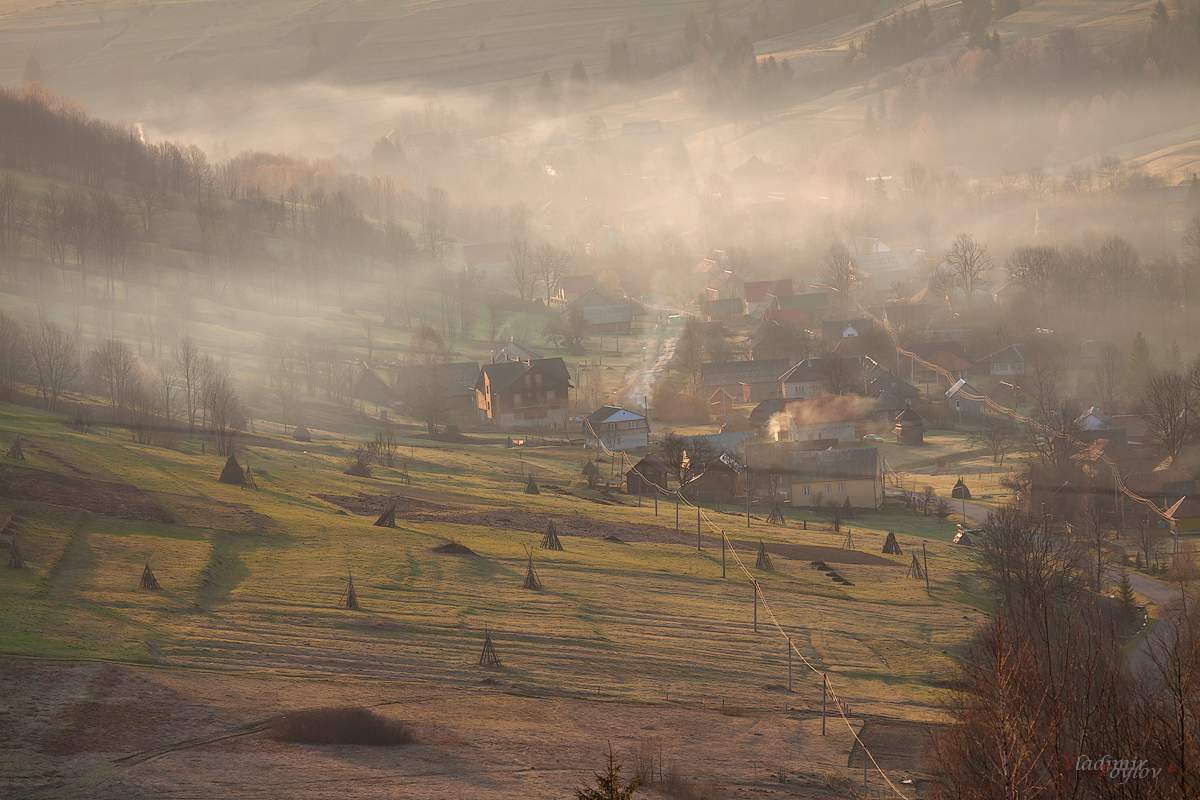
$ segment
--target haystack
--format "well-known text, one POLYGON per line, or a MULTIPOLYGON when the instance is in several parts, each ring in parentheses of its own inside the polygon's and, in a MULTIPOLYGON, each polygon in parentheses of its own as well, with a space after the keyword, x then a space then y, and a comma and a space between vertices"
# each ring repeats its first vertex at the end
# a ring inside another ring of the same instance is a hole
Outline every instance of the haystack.
POLYGON ((882 551, 885 554, 898 555, 902 555, 902 551, 895 536, 894 532, 889 531, 886 538, 882 551))
POLYGON ((855 550, 856 548, 852 530, 853 529, 847 528, 846 532, 846 536, 843 543, 842 549, 847 550, 855 550))
POLYGON ((139 584, 139 589, 150 591, 159 591, 161 587, 148 563, 146 563, 139 584))
POLYGON ((21 461, 25 460, 22 444, 19 435, 14 441, 7 453, 7 457, 10 459, 21 461))
POLYGON ((583 465, 582 474, 590 486, 594 484, 601 476, 600 470, 594 461, 590 460, 583 465))
POLYGON ((485 628, 485 637, 480 657, 478 663, 479 667, 496 668, 500 668, 502 665, 494 647, 489 631, 485 628))
POLYGON ((908 577, 918 579, 922 579, 925 577, 923 568, 915 552, 913 552, 911 562, 907 574, 908 577))
POLYGON ((781 507, 778 502, 774 502, 767 519, 768 524, 786 526, 786 522, 781 507))
POLYGON ((374 523, 374 526, 396 528, 396 504, 392 503, 377 519, 374 523))
POLYGON ((245 486, 252 489, 257 490, 257 486, 251 469, 248 464, 245 469, 244 477, 245 481, 245 486))
POLYGON ((349 610, 359 610, 359 604, 353 581, 352 574, 348 574, 348 581, 346 589, 341 597, 339 601, 339 606, 349 610))
POLYGON ((557 533, 556 527, 552 519, 550 521, 545 534, 540 545, 542 549, 560 551, 564 549, 557 533))
POLYGON ((541 591, 543 586, 534 568, 532 560, 532 551, 526 547, 527 557, 527 572, 523 584, 523 588, 534 591, 541 591))
POLYGON ((235 455, 231 453, 228 458, 220 475, 218 481, 226 484, 242 486, 245 485, 245 474, 240 465, 236 459, 235 455))
POLYGON ((302 442, 311 442, 311 432, 303 425, 298 425, 293 430, 292 436, 294 440, 302 442))
POLYGON ((10 553, 8 563, 9 568, 20 569, 25 565, 16 539, 13 539, 9 548, 10 553))
POLYGON ((532 474, 529 474, 527 482, 524 491, 527 494, 540 494, 537 482, 532 474))
POLYGON ((972 496, 970 491, 963 479, 959 477, 952 489, 952 498, 970 500, 972 496))
POLYGON ((765 548, 764 542, 760 538, 760 544, 758 549, 756 565, 756 569, 767 571, 773 571, 773 565, 769 555, 765 548))

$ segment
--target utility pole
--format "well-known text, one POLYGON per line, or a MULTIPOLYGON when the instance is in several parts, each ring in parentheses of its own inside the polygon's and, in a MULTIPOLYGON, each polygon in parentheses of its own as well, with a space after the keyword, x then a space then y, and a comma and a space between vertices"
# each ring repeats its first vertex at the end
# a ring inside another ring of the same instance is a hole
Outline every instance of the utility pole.
POLYGON ((722 548, 721 552, 722 576, 723 580, 726 576, 726 539, 725 532, 721 531, 721 542, 722 548))
POLYGON ((758 590, 758 584, 757 580, 752 580, 753 596, 753 628, 754 632, 758 632, 757 623, 758 590))
POLYGON ((922 543, 923 558, 924 564, 925 579, 927 590, 927 594, 930 593, 930 584, 929 571, 927 557, 926 545, 924 541, 922 543))
POLYGON ((821 735, 826 736, 826 715, 827 693, 828 682, 827 673, 822 673, 823 677, 822 694, 822 722, 821 735))
POLYGON ((793 690, 792 671, 792 645, 790 635, 787 639, 788 678, 788 691, 790 694, 793 690))

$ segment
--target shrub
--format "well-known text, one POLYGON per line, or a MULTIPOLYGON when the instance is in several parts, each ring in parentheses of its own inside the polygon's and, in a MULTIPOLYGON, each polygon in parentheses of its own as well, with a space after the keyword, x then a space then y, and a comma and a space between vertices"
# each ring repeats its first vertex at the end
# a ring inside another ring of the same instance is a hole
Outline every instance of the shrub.
POLYGON ((270 735, 278 741, 308 744, 356 745, 375 746, 396 746, 414 743, 416 738, 407 726, 399 722, 387 719, 363 707, 329 707, 291 712, 277 718, 270 727, 270 735))

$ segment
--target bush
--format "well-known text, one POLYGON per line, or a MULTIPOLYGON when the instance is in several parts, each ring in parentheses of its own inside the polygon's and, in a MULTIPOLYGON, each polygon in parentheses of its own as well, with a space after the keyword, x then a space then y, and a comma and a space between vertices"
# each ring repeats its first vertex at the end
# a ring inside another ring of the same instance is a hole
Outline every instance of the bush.
POLYGON ((396 746, 414 743, 416 739, 411 730, 402 723, 387 719, 363 707, 328 707, 287 713, 276 719, 269 729, 271 737, 278 741, 308 744, 356 745, 375 746, 396 746))

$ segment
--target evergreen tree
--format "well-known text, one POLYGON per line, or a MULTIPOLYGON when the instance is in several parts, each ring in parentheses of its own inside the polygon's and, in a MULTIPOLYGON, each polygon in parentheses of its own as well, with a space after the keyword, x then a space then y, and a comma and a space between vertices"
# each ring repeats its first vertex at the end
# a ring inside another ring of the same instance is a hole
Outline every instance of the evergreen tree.
POLYGON ((1123 569, 1119 579, 1117 596, 1122 623, 1125 627, 1130 627, 1136 622, 1137 608, 1136 597, 1127 573, 1123 569))
POLYGON ((602 773, 595 773, 596 788, 583 787, 576 790, 576 800, 628 800, 633 797, 641 782, 636 776, 628 783, 623 783, 620 775, 622 766, 620 762, 616 761, 610 744, 607 757, 607 769, 602 773))

